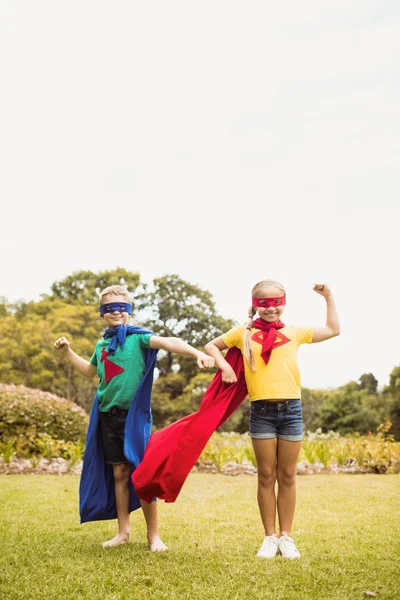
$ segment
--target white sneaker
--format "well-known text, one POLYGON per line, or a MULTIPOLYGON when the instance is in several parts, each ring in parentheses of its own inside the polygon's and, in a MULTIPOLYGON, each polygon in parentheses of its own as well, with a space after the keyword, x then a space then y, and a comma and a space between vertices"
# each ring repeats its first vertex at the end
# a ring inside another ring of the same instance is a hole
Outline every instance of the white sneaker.
POLYGON ((296 547, 293 539, 286 534, 286 532, 282 532, 278 540, 278 544, 279 550, 281 554, 284 558, 293 559, 300 558, 300 554, 296 547))
POLYGON ((262 544, 258 552, 257 551, 257 556, 261 558, 273 558, 277 554, 278 548, 278 538, 276 534, 269 536, 265 536, 262 544))

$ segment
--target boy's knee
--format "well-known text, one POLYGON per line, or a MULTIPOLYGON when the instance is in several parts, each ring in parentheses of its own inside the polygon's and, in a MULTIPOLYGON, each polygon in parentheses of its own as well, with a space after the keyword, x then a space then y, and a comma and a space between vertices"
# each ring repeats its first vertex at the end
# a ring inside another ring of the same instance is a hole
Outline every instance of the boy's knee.
POLYGON ((121 481, 128 480, 129 478, 130 471, 129 466, 128 464, 123 463, 121 464, 113 465, 113 469, 114 479, 117 481, 121 481))

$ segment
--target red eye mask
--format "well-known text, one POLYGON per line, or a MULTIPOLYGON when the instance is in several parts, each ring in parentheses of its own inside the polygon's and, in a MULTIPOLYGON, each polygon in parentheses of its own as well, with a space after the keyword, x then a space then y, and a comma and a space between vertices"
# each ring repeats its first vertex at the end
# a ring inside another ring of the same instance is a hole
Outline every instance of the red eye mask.
POLYGON ((286 297, 284 294, 284 296, 272 298, 259 298, 253 297, 252 300, 252 306, 257 307, 271 307, 284 306, 286 303, 286 297))

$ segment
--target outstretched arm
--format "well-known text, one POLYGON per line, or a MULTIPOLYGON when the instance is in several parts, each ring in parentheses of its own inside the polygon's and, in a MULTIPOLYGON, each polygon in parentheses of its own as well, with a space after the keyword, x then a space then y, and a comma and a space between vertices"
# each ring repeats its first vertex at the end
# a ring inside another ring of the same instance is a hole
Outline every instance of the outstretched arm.
POLYGON ((171 337, 170 338, 157 336, 151 336, 149 344, 152 349, 160 349, 186 356, 190 356, 196 359, 198 365, 201 369, 214 367, 215 362, 214 359, 190 345, 179 338, 171 337))
POLYGON ((69 340, 65 337, 59 337, 54 344, 54 347, 71 362, 72 365, 83 375, 88 378, 93 378, 97 371, 96 367, 89 362, 78 355, 72 350, 70 344, 69 340))
POLYGON ((324 297, 326 301, 327 314, 325 327, 317 328, 314 329, 312 343, 316 343, 324 341, 339 335, 340 333, 340 327, 338 314, 332 292, 326 284, 314 284, 313 290, 324 297))

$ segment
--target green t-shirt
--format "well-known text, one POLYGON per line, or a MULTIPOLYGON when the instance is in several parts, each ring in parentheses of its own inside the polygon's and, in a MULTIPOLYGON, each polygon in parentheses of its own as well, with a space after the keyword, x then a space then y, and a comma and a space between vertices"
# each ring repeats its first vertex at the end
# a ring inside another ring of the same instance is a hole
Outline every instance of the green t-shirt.
POLYGON ((97 342, 95 350, 90 360, 91 365, 97 366, 97 372, 100 380, 97 391, 99 402, 99 410, 106 413, 113 407, 128 410, 146 369, 145 364, 145 351, 149 348, 150 334, 132 334, 127 336, 123 350, 118 345, 114 354, 107 356, 110 339, 102 339, 97 342))

